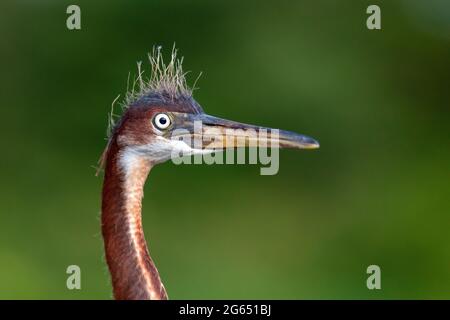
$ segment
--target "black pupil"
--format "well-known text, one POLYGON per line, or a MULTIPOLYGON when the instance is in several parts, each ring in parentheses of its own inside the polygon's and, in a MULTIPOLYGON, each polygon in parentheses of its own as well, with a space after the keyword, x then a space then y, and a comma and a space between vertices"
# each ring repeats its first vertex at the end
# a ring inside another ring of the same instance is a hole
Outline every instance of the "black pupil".
POLYGON ((161 117, 159 121, 161 125, 165 125, 167 123, 167 119, 163 117, 161 117))

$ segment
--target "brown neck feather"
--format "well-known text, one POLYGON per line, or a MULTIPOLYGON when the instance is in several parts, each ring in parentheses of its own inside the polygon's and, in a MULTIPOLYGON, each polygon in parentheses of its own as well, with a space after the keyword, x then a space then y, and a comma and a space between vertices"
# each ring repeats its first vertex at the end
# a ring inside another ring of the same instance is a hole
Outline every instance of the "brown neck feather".
POLYGON ((156 268, 148 252, 141 221, 141 216, 143 189, 146 179, 152 166, 148 161, 138 158, 133 161, 129 161, 125 167, 121 165, 121 157, 123 153, 113 139, 106 156, 105 173, 102 196, 102 231, 107 262, 111 275, 114 294, 115 299, 167 299, 167 295, 156 268))

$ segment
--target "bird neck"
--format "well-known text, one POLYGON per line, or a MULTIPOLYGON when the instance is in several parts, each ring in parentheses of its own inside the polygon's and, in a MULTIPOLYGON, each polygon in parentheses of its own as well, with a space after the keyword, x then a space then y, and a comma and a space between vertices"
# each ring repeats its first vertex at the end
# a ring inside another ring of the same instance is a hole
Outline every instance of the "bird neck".
POLYGON ((102 196, 102 232, 107 263, 111 274, 114 295, 115 299, 153 299, 157 300, 167 299, 167 295, 156 268, 149 254, 143 231, 141 215, 143 191, 144 185, 151 168, 151 163, 127 149, 120 149, 115 141, 111 141, 106 157, 104 182, 102 196))

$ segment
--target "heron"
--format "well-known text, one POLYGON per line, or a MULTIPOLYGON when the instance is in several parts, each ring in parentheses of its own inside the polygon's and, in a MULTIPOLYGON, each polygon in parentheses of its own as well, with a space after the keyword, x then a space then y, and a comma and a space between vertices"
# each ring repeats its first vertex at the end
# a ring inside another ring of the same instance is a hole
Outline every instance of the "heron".
MULTIPOLYGON (((170 61, 165 63, 160 47, 149 54, 152 75, 145 80, 138 62, 138 74, 133 86, 123 103, 123 111, 118 121, 111 121, 111 128, 107 144, 100 161, 104 172, 101 212, 101 225, 106 261, 110 272, 114 298, 120 300, 167 300, 168 296, 154 262, 150 256, 142 224, 142 200, 146 181, 152 168, 171 159, 176 148, 184 150, 183 157, 222 151, 230 149, 249 147, 249 140, 258 140, 259 138, 240 139, 243 130, 271 131, 272 129, 224 119, 206 114, 201 106, 193 97, 193 89, 187 85, 182 66, 183 59, 177 58, 177 50, 173 48, 170 61), (231 132, 234 144, 202 143, 193 146, 185 142, 182 138, 198 139, 199 133, 193 129, 196 122, 201 122, 203 133, 207 130, 219 141, 224 135, 224 129, 231 132)), ((267 136, 267 143, 279 148, 314 149, 319 147, 319 143, 314 139, 305 135, 277 129, 278 135, 267 136)))

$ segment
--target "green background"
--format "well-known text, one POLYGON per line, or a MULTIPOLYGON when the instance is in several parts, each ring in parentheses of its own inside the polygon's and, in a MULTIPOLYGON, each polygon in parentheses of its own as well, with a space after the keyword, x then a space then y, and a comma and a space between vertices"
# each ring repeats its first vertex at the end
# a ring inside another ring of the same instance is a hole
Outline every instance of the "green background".
POLYGON ((194 96, 208 113, 221 117, 300 132, 320 140, 321 150, 307 151, 281 150, 279 174, 261 177, 259 165, 175 165, 169 162, 154 169, 146 186, 143 218, 150 249, 171 299, 193 298, 333 299, 450 298, 450 138, 449 120, 450 84, 450 5, 445 1, 41 1, 2 1, 0 8, 0 78, 2 143, 0 173, 0 298, 51 299, 110 299, 112 295, 103 252, 99 220, 102 177, 95 177, 95 165, 105 145, 107 114, 116 95, 125 93, 128 73, 136 71, 136 61, 143 60, 154 45, 162 45, 167 54, 175 42, 185 60, 184 68, 192 71, 187 80, 192 84, 199 72, 203 72, 194 96), (76 3, 81 7, 82 31, 69 31, 66 27, 66 6, 76 3), (372 3, 381 6, 382 31, 371 31, 366 28, 366 7, 372 3), (366 268, 373 263, 382 267, 382 289, 371 291, 366 288, 366 268), (82 267, 82 290, 66 289, 66 268, 73 263, 82 267))

